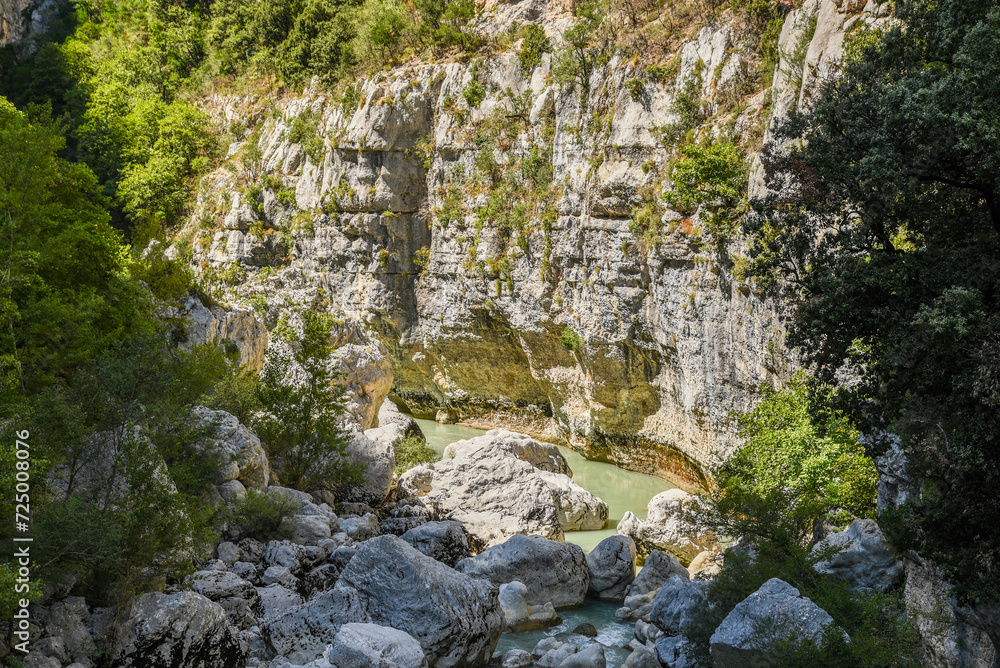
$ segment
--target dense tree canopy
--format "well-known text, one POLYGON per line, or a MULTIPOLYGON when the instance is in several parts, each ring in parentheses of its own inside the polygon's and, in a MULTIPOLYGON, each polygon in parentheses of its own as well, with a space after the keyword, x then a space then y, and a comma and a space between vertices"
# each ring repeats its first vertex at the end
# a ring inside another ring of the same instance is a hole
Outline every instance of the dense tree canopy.
POLYGON ((903 509, 890 523, 901 547, 914 547, 944 566, 966 596, 974 601, 1000 592, 1000 534, 995 529, 1000 500, 995 492, 1000 479, 1000 155, 1000 4, 996 0, 902 0, 895 3, 897 22, 851 51, 841 77, 824 84, 807 111, 794 114, 778 131, 788 146, 763 155, 771 196, 757 202, 747 227, 754 239, 754 272, 763 281, 783 280, 797 292, 798 312, 790 342, 800 348, 823 382, 841 381, 839 399, 862 430, 875 435, 888 429, 902 436, 911 461, 926 480, 923 497, 903 509))

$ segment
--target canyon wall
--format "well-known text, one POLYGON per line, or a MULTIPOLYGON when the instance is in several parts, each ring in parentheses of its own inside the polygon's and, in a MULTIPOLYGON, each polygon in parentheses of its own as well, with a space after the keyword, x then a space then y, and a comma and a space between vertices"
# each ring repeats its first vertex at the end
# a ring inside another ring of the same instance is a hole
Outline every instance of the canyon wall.
MULTIPOLYGON (((227 302, 253 304, 273 328, 286 310, 321 307, 363 324, 390 351, 394 397, 417 416, 510 426, 631 468, 662 474, 687 488, 701 485, 706 470, 726 457, 736 445, 732 412, 750 408, 762 383, 778 383, 794 372, 795 360, 784 344, 787 312, 733 274, 744 246, 738 236, 720 242, 708 233, 699 215, 660 208, 655 188, 669 189, 670 166, 679 157, 662 132, 679 118, 677 99, 685 95, 703 100, 702 134, 729 135, 746 148, 751 166, 776 117, 807 100, 817 82, 835 72, 846 32, 860 20, 877 21, 875 3, 816 0, 788 14, 772 89, 753 90, 754 47, 734 24, 704 27, 681 46, 669 74, 650 75, 636 54, 621 51, 595 66, 585 85, 556 84, 549 53, 528 71, 518 62, 518 43, 488 59, 402 66, 357 83, 345 97, 310 88, 300 95, 215 98, 205 104, 220 125, 237 135, 226 165, 202 180, 196 213, 175 244, 227 302), (656 217, 649 235, 636 222, 644 210, 656 217)), ((518 21, 542 24, 557 54, 565 48, 560 32, 572 23, 563 3, 526 2, 497 6, 487 18, 487 32, 499 33, 518 21)), ((762 177, 751 168, 751 194, 762 192, 762 177)))

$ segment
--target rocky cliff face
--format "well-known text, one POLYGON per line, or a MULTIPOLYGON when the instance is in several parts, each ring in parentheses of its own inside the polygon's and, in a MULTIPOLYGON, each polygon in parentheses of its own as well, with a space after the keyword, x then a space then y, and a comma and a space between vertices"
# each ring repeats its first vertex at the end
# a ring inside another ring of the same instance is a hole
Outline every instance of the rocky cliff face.
MULTIPOLYGON (((619 53, 594 69, 585 87, 555 84, 550 53, 528 72, 517 59, 518 45, 487 59, 400 67, 354 85, 342 99, 314 90, 276 101, 261 98, 211 100, 207 106, 224 127, 237 127, 228 165, 203 180, 196 214, 179 245, 192 241, 193 262, 229 301, 253 303, 273 327, 284 310, 321 306, 363 324, 390 351, 394 397, 418 416, 506 425, 552 440, 566 440, 590 456, 666 475, 685 486, 697 486, 705 468, 725 457, 735 447, 731 411, 749 408, 760 384, 787 378, 795 364, 783 345, 785 313, 732 274, 740 239, 717 245, 698 216, 658 208, 656 190, 669 187, 669 165, 678 155, 662 141, 662 128, 678 121, 676 100, 683 95, 701 99, 710 132, 730 131, 745 145, 754 147, 775 114, 807 101, 811 85, 835 68, 846 32, 859 20, 874 20, 875 6, 848 0, 814 0, 789 15, 781 39, 782 58, 773 88, 766 93, 746 84, 755 65, 748 40, 727 24, 703 28, 683 45, 667 75, 650 76, 631 53, 619 53), (645 210, 659 233, 650 237, 637 222, 645 210)), ((497 32, 514 19, 539 22, 560 52, 562 30, 572 22, 561 3, 523 2, 496 8, 486 27, 497 32)), ((762 188, 759 173, 751 178, 751 189, 762 188)))

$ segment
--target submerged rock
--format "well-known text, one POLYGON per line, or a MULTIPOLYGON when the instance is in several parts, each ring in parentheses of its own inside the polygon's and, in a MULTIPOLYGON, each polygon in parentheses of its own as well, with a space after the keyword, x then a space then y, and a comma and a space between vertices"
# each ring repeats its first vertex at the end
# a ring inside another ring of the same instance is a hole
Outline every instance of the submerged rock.
POLYGON ((476 556, 460 561, 456 566, 457 570, 473 577, 485 579, 497 586, 513 581, 522 582, 528 589, 528 602, 533 605, 541 605, 550 602, 557 608, 577 606, 583 603, 590 583, 590 575, 583 550, 577 545, 548 540, 540 536, 519 535, 513 536, 502 544, 493 546, 476 556))

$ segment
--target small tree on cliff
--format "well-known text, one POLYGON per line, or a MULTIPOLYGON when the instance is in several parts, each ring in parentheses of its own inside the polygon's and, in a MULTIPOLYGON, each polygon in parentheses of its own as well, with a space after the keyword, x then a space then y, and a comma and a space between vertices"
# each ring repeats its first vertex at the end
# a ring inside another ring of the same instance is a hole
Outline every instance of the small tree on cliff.
POLYGON ((346 454, 350 436, 340 424, 345 412, 343 387, 335 383, 339 375, 332 367, 332 348, 329 342, 332 320, 329 315, 308 311, 303 314, 303 333, 300 339, 288 342, 292 352, 271 355, 266 362, 256 392, 262 409, 251 422, 267 451, 281 484, 299 489, 329 489, 360 482, 364 466, 348 461, 346 454))

